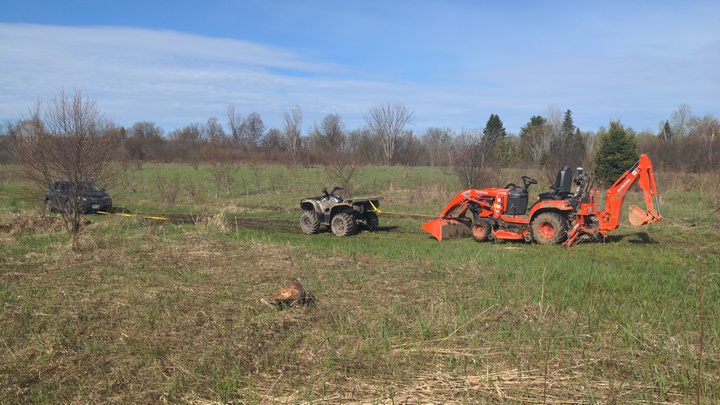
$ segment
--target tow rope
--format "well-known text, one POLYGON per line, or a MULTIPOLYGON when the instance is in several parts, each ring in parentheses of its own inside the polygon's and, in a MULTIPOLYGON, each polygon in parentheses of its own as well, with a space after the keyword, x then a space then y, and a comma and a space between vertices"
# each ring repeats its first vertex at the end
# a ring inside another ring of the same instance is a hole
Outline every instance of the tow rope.
POLYGON ((382 211, 374 205, 372 201, 369 201, 370 204, 372 208, 372 212, 379 214, 399 215, 406 216, 414 217, 429 218, 436 218, 436 216, 420 214, 413 214, 396 212, 392 212, 382 211))
POLYGON ((147 219, 158 220, 163 221, 167 221, 170 219, 165 217, 160 216, 144 215, 133 214, 123 213, 119 213, 115 214, 103 211, 96 211, 97 214, 106 215, 116 215, 128 217, 141 217, 147 219))

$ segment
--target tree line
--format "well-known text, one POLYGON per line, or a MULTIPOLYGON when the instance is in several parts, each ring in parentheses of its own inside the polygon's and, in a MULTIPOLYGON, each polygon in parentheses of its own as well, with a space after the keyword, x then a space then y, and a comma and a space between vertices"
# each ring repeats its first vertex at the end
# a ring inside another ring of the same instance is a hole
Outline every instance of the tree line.
MULTIPOLYGON (((532 116, 517 134, 508 132, 497 114, 491 114, 483 128, 456 131, 446 127, 431 127, 418 134, 409 128, 416 114, 403 104, 380 104, 370 107, 365 117, 365 126, 348 130, 339 114, 328 114, 318 123, 304 123, 302 110, 298 105, 284 112, 283 128, 268 128, 256 111, 244 116, 232 105, 228 106, 223 118, 211 117, 204 123, 190 123, 184 127, 167 132, 151 121, 139 121, 128 127, 116 126, 109 122, 104 123, 102 134, 113 139, 117 144, 113 159, 140 164, 148 162, 221 163, 240 162, 321 165, 341 159, 356 165, 440 166, 454 168, 465 185, 473 185, 484 170, 506 167, 540 167, 553 171, 565 165, 592 167, 602 140, 609 137, 613 129, 623 131, 634 149, 651 155, 654 163, 666 169, 696 172, 720 169, 717 135, 720 131, 720 122, 711 114, 702 117, 694 116, 688 105, 682 105, 669 117, 659 123, 657 132, 648 131, 636 132, 618 122, 612 122, 594 132, 576 127, 570 109, 563 111, 551 106, 545 115, 532 116)), ((33 114, 4 122, 0 131, 0 164, 13 161, 10 144, 19 134, 38 131, 34 121, 43 120, 40 113, 50 114, 55 106, 43 107, 38 103, 33 114)), ((84 97, 78 93, 68 98, 84 97)))

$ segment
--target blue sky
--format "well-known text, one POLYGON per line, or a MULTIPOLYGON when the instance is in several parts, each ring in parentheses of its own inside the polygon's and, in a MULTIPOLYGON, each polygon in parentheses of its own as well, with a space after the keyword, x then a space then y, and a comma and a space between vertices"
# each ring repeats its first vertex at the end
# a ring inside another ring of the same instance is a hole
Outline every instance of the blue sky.
POLYGON ((598 2, 514 1, 307 1, 59 0, 0 0, 0 119, 13 119, 25 114, 37 99, 47 101, 64 89, 81 88, 109 118, 127 127, 138 121, 152 121, 168 131, 215 116, 224 124, 229 104, 244 116, 257 111, 267 126, 283 129, 283 113, 298 105, 304 113, 303 128, 319 123, 326 114, 340 114, 347 129, 361 128, 369 107, 382 103, 402 103, 416 113, 411 129, 419 133, 430 127, 481 129, 491 114, 498 114, 509 132, 516 133, 533 115, 546 115, 549 110, 572 110, 575 124, 583 130, 595 131, 616 118, 636 130, 657 130, 658 125, 683 103, 690 106, 694 115, 720 114, 720 1, 612 1, 598 2))

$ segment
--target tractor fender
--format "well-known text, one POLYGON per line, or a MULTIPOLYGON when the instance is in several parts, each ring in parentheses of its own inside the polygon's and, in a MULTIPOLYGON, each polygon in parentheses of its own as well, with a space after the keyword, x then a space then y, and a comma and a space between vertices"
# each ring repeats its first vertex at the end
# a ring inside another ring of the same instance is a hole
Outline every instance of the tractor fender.
POLYGON ((568 221, 570 220, 570 213, 573 211, 564 210, 560 210, 556 208, 548 207, 549 208, 540 209, 533 212, 531 216, 529 216, 530 223, 538 216, 543 213, 550 212, 554 212, 558 214, 568 221))
POLYGON ((542 200, 537 202, 531 206, 529 212, 528 211, 529 216, 534 216, 537 212, 552 210, 560 212, 565 212, 572 211, 575 209, 572 204, 569 200, 542 200))
POLYGON ((531 220, 538 215, 544 212, 556 212, 568 219, 568 215, 575 210, 570 201, 568 200, 543 200, 545 201, 540 201, 533 205, 529 211, 528 216, 531 220))

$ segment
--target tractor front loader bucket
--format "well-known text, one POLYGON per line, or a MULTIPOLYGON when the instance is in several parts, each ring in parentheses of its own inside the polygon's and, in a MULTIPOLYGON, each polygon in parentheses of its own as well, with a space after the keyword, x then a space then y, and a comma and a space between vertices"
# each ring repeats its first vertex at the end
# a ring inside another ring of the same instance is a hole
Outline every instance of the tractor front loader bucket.
POLYGON ((629 211, 628 218, 629 222, 634 226, 640 226, 649 224, 655 222, 656 222, 663 218, 655 211, 651 210, 647 212, 637 206, 631 206, 629 211))
POLYGON ((472 224, 470 220, 465 218, 461 219, 449 219, 437 218, 439 219, 432 220, 422 225, 422 228, 433 236, 439 241, 448 238, 472 236, 472 224))

